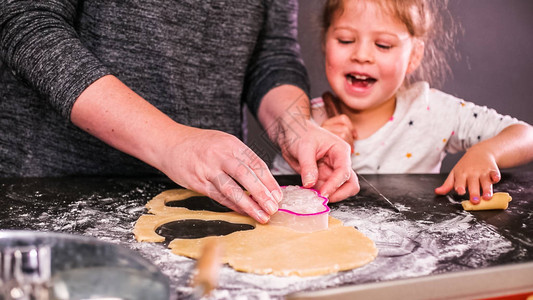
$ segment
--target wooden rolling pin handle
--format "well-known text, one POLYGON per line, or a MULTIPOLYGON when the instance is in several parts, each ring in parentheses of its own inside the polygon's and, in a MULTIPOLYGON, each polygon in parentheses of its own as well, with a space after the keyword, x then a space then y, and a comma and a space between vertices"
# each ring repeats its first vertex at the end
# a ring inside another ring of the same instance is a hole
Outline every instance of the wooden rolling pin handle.
POLYGON ((217 239, 210 239, 204 244, 201 256, 198 258, 195 273, 192 284, 196 289, 200 289, 203 296, 207 295, 218 286, 219 273, 223 252, 222 247, 217 239))

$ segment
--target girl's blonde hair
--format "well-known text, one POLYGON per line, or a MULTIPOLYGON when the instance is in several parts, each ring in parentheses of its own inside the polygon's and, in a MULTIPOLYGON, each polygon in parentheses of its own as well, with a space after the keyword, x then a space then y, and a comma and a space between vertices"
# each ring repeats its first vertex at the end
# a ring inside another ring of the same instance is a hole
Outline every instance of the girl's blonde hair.
POLYGON ((459 32, 459 27, 456 25, 447 8, 448 0, 327 0, 324 6, 321 18, 322 42, 324 43, 326 33, 335 18, 344 12, 344 5, 345 1, 370 1, 378 5, 403 23, 412 37, 422 40, 425 44, 424 57, 418 69, 406 78, 405 85, 422 80, 427 81, 432 85, 437 87, 442 86, 447 75, 451 74, 448 62, 448 58, 457 58, 454 48, 455 35, 459 32))

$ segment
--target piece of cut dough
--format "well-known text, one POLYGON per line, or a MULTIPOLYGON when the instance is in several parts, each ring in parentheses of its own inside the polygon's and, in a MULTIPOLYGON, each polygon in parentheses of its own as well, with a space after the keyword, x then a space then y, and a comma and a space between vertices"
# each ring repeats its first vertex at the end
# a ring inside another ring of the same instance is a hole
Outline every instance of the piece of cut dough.
POLYGON ((318 191, 298 186, 281 186, 283 197, 281 202, 279 202, 279 208, 277 212, 271 216, 269 224, 287 227, 293 230, 306 233, 328 229, 328 219, 330 210, 327 205, 328 199, 320 195, 318 191))
POLYGON ((481 200, 479 204, 476 205, 471 203, 468 199, 461 202, 462 206, 463 206, 464 210, 470 211, 475 210, 486 210, 507 209, 508 207, 508 203, 513 199, 508 193, 504 192, 497 192, 499 193, 494 193, 492 199, 488 200, 481 200))
POLYGON ((201 254, 204 243, 211 239, 218 239, 226 251, 222 261, 239 271, 261 274, 270 274, 280 276, 314 276, 342 271, 360 267, 374 260, 377 255, 377 249, 374 242, 353 227, 343 226, 340 220, 329 217, 328 229, 309 233, 298 232, 281 226, 263 225, 248 217, 233 212, 225 213, 206 211, 192 211, 182 207, 173 207, 165 206, 166 202, 182 200, 189 197, 202 195, 188 190, 169 190, 158 195, 146 204, 153 215, 142 215, 135 225, 134 232, 137 241, 156 242, 164 242, 164 237, 159 236, 155 231, 159 226, 172 221, 188 219, 207 220, 219 220, 241 224, 248 224, 254 226, 254 230, 238 231, 225 236, 212 236, 196 239, 174 239, 169 245, 173 253, 197 259, 201 254))

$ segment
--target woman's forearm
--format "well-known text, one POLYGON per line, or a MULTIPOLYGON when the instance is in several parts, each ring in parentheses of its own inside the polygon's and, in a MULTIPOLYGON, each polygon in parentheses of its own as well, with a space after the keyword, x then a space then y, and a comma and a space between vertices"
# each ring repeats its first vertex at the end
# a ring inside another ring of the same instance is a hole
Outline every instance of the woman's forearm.
POLYGON ((310 119, 310 111, 309 100, 306 94, 298 87, 290 85, 283 85, 273 89, 264 96, 258 111, 258 119, 267 132, 272 141, 279 145, 284 142, 283 140, 288 134, 293 136, 293 138, 297 138, 307 130, 307 123, 310 119))
POLYGON ((160 150, 169 137, 167 133, 177 129, 186 130, 186 126, 178 124, 130 89, 114 76, 109 75, 101 78, 88 87, 78 98, 74 104, 71 114, 71 121, 77 126, 115 148, 139 159, 157 168, 161 168, 160 150))

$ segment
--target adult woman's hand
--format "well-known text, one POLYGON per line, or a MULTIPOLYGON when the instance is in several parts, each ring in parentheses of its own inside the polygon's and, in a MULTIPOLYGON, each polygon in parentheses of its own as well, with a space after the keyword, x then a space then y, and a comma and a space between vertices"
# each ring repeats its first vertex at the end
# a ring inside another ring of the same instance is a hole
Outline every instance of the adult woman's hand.
POLYGON ((236 211, 247 214, 262 223, 267 223, 271 214, 278 210, 278 203, 281 199, 281 190, 263 161, 256 156, 250 149, 235 137, 219 131, 198 129, 178 124, 142 98, 113 76, 109 75, 101 78, 89 86, 79 97, 74 104, 71 115, 72 122, 84 130, 112 146, 141 160, 160 170, 180 185, 206 195, 236 211), (252 198, 244 192, 238 183, 250 192, 252 198))
POLYGON ((267 131, 270 138, 279 145, 283 156, 292 168, 301 174, 302 182, 305 187, 313 187, 319 190, 321 194, 327 196, 331 202, 339 201, 356 194, 360 188, 356 174, 351 168, 350 145, 337 136, 322 128, 310 120, 309 98, 298 87, 287 85, 283 85, 271 90, 264 97, 258 112, 259 119, 267 131))
POLYGON ((319 190, 322 195, 329 198, 329 202, 335 202, 343 200, 358 193, 360 188, 356 174, 351 168, 350 152, 350 145, 338 137, 310 121, 306 121, 305 129, 301 134, 289 133, 280 139, 280 145, 282 145, 282 155, 292 168, 301 174, 304 187, 313 187, 319 190))
POLYGON ((238 212, 247 214, 262 223, 268 222, 270 216, 278 210, 278 204, 282 196, 281 189, 271 174, 266 163, 262 160, 249 148, 234 136, 220 131, 199 129, 188 127, 178 133, 173 137, 174 141, 167 144, 167 153, 163 159, 162 171, 173 180, 184 187, 197 191, 238 212), (249 196, 239 184, 251 194, 249 196))

